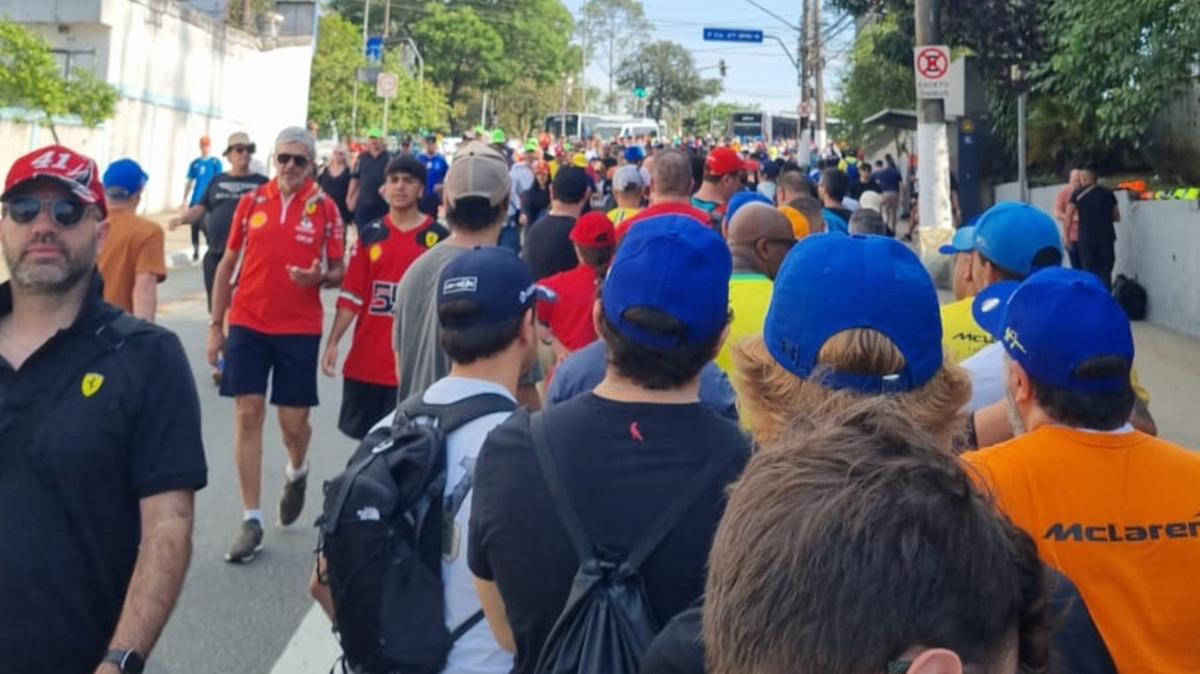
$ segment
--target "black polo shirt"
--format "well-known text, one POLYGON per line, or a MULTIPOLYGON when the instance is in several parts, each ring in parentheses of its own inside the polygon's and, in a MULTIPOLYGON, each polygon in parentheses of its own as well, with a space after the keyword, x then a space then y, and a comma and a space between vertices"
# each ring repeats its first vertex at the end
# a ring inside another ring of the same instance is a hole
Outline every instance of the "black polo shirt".
MULTIPOLYGON (((111 321, 123 312, 102 300, 102 282, 96 273, 75 324, 53 336, 17 370, 0 357, 0 607, 0 672, 91 672, 103 656, 118 620, 137 557, 140 537, 139 499, 172 490, 198 490, 206 484, 207 471, 201 437, 199 398, 181 342, 168 330, 125 316, 119 330, 111 321)), ((0 317, 12 311, 11 286, 0 284, 0 317)))
POLYGON ((386 149, 377 158, 366 151, 359 155, 352 177, 358 180, 358 196, 353 219, 356 224, 365 225, 386 215, 389 209, 388 204, 379 193, 380 187, 386 182, 386 167, 393 157, 386 149))

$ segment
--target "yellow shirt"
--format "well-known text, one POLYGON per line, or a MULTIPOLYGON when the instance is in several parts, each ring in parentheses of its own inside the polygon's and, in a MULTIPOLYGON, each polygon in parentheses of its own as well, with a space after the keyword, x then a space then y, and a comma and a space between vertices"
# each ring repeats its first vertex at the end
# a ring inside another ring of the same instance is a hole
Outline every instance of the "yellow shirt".
POLYGON ((609 210, 606 215, 612 222, 614 226, 621 224, 625 220, 634 216, 642 209, 639 208, 620 207, 609 210))
POLYGON ((719 368, 732 378, 734 373, 731 351, 731 346, 748 337, 762 334, 773 291, 773 282, 763 274, 735 272, 731 277, 729 300, 733 315, 730 327, 730 334, 715 361, 719 368))
POLYGON ((993 337, 984 330, 975 320, 972 313, 972 306, 975 298, 972 296, 941 306, 941 316, 943 327, 943 342, 954 362, 960 363, 994 341, 993 337))

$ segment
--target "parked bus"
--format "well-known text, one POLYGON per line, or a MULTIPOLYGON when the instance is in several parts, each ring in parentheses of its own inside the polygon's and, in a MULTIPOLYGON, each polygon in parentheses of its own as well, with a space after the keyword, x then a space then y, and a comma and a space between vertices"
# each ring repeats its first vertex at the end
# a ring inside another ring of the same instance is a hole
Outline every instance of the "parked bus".
POLYGON ((595 125, 605 119, 602 115, 577 112, 558 113, 547 116, 545 121, 544 130, 548 133, 562 137, 582 139, 593 135, 595 125))
POLYGON ((793 114, 767 113, 755 111, 746 111, 732 113, 729 132, 731 136, 747 140, 763 140, 769 142, 776 140, 793 139, 797 137, 799 129, 798 118, 793 114))

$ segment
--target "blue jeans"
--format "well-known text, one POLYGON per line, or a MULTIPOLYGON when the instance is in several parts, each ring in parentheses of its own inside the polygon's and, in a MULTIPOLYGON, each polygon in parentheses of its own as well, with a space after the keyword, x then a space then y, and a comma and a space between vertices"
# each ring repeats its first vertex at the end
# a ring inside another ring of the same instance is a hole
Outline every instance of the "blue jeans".
POLYGON ((520 230, 519 226, 511 223, 507 223, 501 228, 498 240, 498 246, 507 247, 519 255, 521 251, 520 230))

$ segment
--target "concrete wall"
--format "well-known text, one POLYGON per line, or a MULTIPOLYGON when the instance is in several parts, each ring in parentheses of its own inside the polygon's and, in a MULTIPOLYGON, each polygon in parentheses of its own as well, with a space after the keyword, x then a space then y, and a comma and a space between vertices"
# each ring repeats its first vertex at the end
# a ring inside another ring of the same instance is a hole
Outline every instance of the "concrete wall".
MULTIPOLYGON (((1200 257, 1200 203, 1180 201, 1130 201, 1124 191, 1116 193, 1122 220, 1116 224, 1117 235, 1115 272, 1137 278, 1148 292, 1148 320, 1200 339, 1200 269, 1196 262, 1200 257)), ((1064 185, 1030 189, 1030 202, 1049 213, 1053 211, 1054 198, 1064 185)), ((996 201, 1017 200, 1018 190, 1016 183, 1007 183, 996 187, 996 201)))
MULTIPOLYGON (((285 126, 305 124, 313 44, 312 35, 263 39, 233 28, 173 0, 0 0, 0 11, 40 32, 57 48, 80 53, 74 64, 85 66, 118 88, 121 95, 114 118, 95 130, 72 128, 69 122, 57 125, 61 140, 93 155, 103 168, 114 159, 129 156, 140 162, 150 176, 142 207, 147 211, 160 211, 180 205, 188 163, 196 156, 199 136, 209 134, 217 153, 224 149, 226 136, 234 131, 247 131, 260 147, 259 158, 265 160, 275 135, 285 126)), ((51 141, 49 131, 19 121, 21 113, 0 110, 0 166, 8 166, 15 157, 51 141)))

